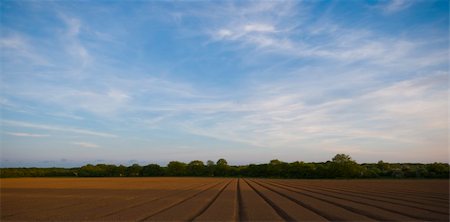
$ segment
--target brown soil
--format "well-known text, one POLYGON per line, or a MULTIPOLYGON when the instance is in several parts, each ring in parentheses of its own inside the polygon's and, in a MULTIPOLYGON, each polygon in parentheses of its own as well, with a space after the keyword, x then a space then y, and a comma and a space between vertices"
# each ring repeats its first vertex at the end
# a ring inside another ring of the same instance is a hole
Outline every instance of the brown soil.
POLYGON ((0 206, 0 221, 144 221, 148 220, 155 221, 326 221, 449 221, 449 180, 294 180, 260 179, 202 178, 20 178, 18 179, 1 179, 0 206))

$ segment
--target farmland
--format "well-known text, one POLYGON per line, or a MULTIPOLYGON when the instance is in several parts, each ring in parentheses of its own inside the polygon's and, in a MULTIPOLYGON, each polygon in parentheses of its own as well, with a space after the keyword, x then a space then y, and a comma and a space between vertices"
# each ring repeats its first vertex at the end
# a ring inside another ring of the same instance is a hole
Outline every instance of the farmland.
POLYGON ((298 221, 372 221, 376 220, 401 221, 449 221, 449 180, 304 180, 215 178, 159 177, 156 178, 29 178, 1 179, 1 221, 17 221, 30 220, 37 221, 88 220, 115 221, 119 220, 136 221, 298 221))

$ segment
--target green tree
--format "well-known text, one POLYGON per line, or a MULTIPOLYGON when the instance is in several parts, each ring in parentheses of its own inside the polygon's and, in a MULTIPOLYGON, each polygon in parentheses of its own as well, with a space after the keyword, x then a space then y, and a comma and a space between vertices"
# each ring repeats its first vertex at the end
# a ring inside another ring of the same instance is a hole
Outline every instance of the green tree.
POLYGON ((211 160, 208 160, 207 163, 206 168, 206 172, 207 176, 214 176, 215 167, 215 163, 211 160))
POLYGON ((93 164, 88 164, 80 168, 79 173, 80 176, 93 177, 103 177, 108 176, 107 173, 107 172, 104 166, 107 166, 103 164, 91 165, 93 164))
POLYGON ((216 164, 218 166, 228 166, 228 164, 226 160, 222 158, 218 160, 216 164))
POLYGON ((273 159, 275 160, 271 160, 267 167, 268 176, 271 177, 276 177, 278 178, 283 177, 283 176, 288 174, 288 169, 286 168, 290 167, 285 163, 277 159, 273 159))
POLYGON ((131 165, 131 166, 127 168, 127 176, 134 177, 142 176, 142 167, 138 164, 135 164, 131 165))
POLYGON ((312 178, 316 177, 314 164, 301 162, 296 161, 296 162, 289 164, 288 177, 291 178, 312 178))
POLYGON ((225 159, 221 158, 216 163, 214 174, 216 176, 227 176, 228 174, 229 167, 227 161, 225 159))
POLYGON ((449 173, 450 169, 449 164, 441 163, 435 163, 437 162, 431 164, 427 164, 426 168, 429 174, 429 177, 436 178, 449 178, 449 173))
POLYGON ((164 173, 163 168, 161 167, 157 164, 150 164, 143 167, 142 172, 143 176, 162 176, 164 173))
POLYGON ((335 163, 345 163, 354 162, 349 155, 343 154, 337 154, 332 158, 332 162, 335 163))
POLYGON ((194 176, 204 176, 206 173, 206 168, 203 162, 199 160, 194 160, 189 163, 187 167, 188 173, 189 175, 194 176))
POLYGON ((127 175, 127 167, 123 165, 118 165, 120 166, 115 167, 113 171, 113 175, 116 176, 122 177, 127 175))
POLYGON ((167 169, 167 175, 172 176, 186 176, 187 174, 187 164, 182 162, 176 161, 172 161, 168 164, 167 169))
POLYGON ((343 154, 338 154, 333 157, 329 167, 330 173, 329 171, 331 177, 338 178, 355 178, 361 176, 362 176, 362 167, 357 164, 349 155, 343 154))

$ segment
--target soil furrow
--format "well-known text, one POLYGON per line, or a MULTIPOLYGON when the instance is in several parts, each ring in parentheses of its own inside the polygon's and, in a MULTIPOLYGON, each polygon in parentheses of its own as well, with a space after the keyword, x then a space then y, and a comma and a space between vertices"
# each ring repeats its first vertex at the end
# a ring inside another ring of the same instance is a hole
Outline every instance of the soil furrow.
POLYGON ((207 205, 200 210, 197 214, 187 221, 194 221, 196 219, 211 207, 215 202, 218 198, 223 192, 231 183, 233 181, 230 181, 222 188, 220 190, 207 205))
POLYGON ((238 209, 237 185, 238 179, 232 179, 229 184, 220 194, 214 202, 210 205, 208 209, 199 216, 194 219, 194 221, 239 221, 238 214, 238 209))
POLYGON ((207 184, 199 188, 188 190, 181 192, 176 195, 172 195, 152 201, 146 204, 120 211, 112 215, 107 216, 96 219, 97 220, 108 221, 129 220, 137 221, 148 216, 165 209, 169 208, 173 205, 190 198, 198 193, 211 188, 221 183, 216 181, 207 184))
POLYGON ((179 205, 184 203, 202 194, 203 193, 208 191, 214 188, 215 187, 219 186, 224 182, 219 182, 207 188, 185 198, 179 201, 174 202, 168 206, 165 207, 152 213, 153 214, 149 215, 137 220, 138 221, 143 221, 152 220, 151 218, 168 211, 175 207, 179 206, 179 205))
MULTIPOLYGON (((363 198, 369 200, 377 201, 379 202, 383 202, 404 206, 415 208, 421 210, 429 211, 434 213, 443 214, 448 214, 448 208, 446 208, 447 210, 440 211, 438 210, 432 209, 428 207, 423 203, 411 200, 408 203, 404 200, 398 201, 394 201, 398 199, 396 198, 388 198, 380 197, 382 198, 372 197, 369 193, 364 195, 362 194, 358 194, 349 190, 345 190, 329 188, 323 188, 316 186, 317 187, 301 186, 292 186, 296 188, 308 190, 312 192, 316 192, 317 193, 318 192, 313 190, 321 190, 325 192, 329 192, 341 195, 359 198, 363 198), (420 206, 416 205, 419 204, 420 206), (309 187, 310 189, 307 188, 309 187), (412 203, 414 204, 409 204, 412 203)), ((351 201, 352 199, 347 198, 351 201)))
MULTIPOLYGON (((418 193, 422 196, 427 196, 433 198, 435 197, 440 198, 444 200, 448 200, 450 198, 447 196, 443 196, 443 192, 435 192, 438 190, 433 190, 433 188, 438 189, 442 191, 446 191, 445 186, 435 187, 429 188, 431 187, 423 186, 424 185, 419 186, 418 187, 416 183, 414 187, 410 182, 412 181, 405 181, 405 182, 397 184, 397 185, 401 185, 401 188, 397 186, 393 187, 389 190, 396 193, 399 192, 407 194, 415 195, 418 193), (418 189, 413 189, 413 187, 417 188, 418 189)), ((369 186, 373 189, 381 191, 384 191, 385 186, 383 185, 370 183, 371 186, 369 186)), ((367 183, 363 183, 359 184, 355 184, 354 187, 359 188, 363 188, 363 189, 369 184, 367 183)), ((420 179, 418 182, 421 183, 420 179)))
POLYGON ((319 197, 315 195, 311 195, 311 194, 284 187, 284 185, 273 183, 268 183, 275 186, 295 192, 313 198, 317 199, 321 201, 326 202, 333 205, 337 206, 357 214, 363 215, 367 217, 371 218, 375 220, 385 220, 388 218, 382 217, 382 216, 378 214, 374 214, 370 212, 362 210, 359 208, 354 207, 347 205, 342 204, 325 198, 319 197))
POLYGON ((238 178, 237 186, 237 190, 236 195, 237 193, 237 208, 238 216, 237 221, 243 221, 244 215, 243 216, 244 212, 242 206, 242 196, 240 190, 240 188, 241 178, 238 178))
POLYGON ((291 179, 246 179, 186 177, 154 177, 136 178, 125 178, 2 178, 0 192, 0 221, 138 221, 142 220, 159 221, 259 221, 415 221, 449 221, 448 180, 364 180, 337 180, 319 179, 315 180, 291 179))
POLYGON ((273 201, 266 197, 266 196, 256 189, 255 188, 252 184, 245 180, 243 181, 248 184, 258 195, 262 198, 273 208, 276 213, 286 221, 295 221, 295 219, 294 219, 287 214, 283 209, 276 205, 273 201))
POLYGON ((421 199, 430 201, 434 202, 447 203, 449 199, 445 197, 447 195, 445 194, 439 194, 435 196, 424 195, 422 191, 410 192, 406 192, 401 190, 397 190, 381 189, 370 187, 368 190, 367 187, 355 186, 351 187, 345 186, 345 188, 349 188, 354 189, 360 191, 366 191, 375 193, 380 194, 392 194, 399 195, 406 198, 411 197, 416 199, 420 198, 421 199))
POLYGON ((389 187, 389 189, 386 189, 386 187, 382 187, 374 186, 371 184, 362 185, 360 184, 353 184, 350 186, 344 185, 346 184, 341 184, 340 187, 342 188, 356 190, 365 192, 369 192, 385 194, 391 194, 400 195, 406 198, 409 197, 418 198, 422 198, 426 200, 432 201, 436 201, 444 203, 448 203, 449 198, 448 200, 447 194, 441 193, 435 193, 435 194, 431 196, 429 195, 425 195, 426 191, 421 190, 411 191, 406 191, 403 189, 399 189, 395 187, 389 187))
MULTIPOLYGON (((385 207, 378 205, 370 205, 366 202, 361 202, 359 203, 369 206, 376 207, 383 210, 396 214, 400 214, 400 215, 418 220, 443 220, 441 219, 447 215, 439 215, 433 214, 429 212, 418 212, 418 210, 412 211, 410 209, 400 206, 390 206, 395 209, 400 208, 404 210, 395 210, 385 207)), ((291 190, 295 192, 301 193, 308 196, 314 197, 327 202, 332 203, 339 206, 352 211, 360 213, 378 220, 386 220, 386 218, 373 218, 381 216, 377 214, 374 214, 370 211, 363 210, 360 208, 350 207, 348 202, 346 205, 330 200, 324 198, 328 197, 317 197, 317 194, 310 194, 304 191, 300 191, 299 188, 294 187, 288 188, 291 186, 275 183, 271 183, 271 184, 282 187, 283 187, 284 185, 285 189, 291 190)), ((338 202, 342 202, 343 198, 337 197, 340 201, 338 202)), ((382 205, 388 205, 386 202, 382 205)), ((354 200, 350 200, 351 202, 355 202, 354 200)), ((324 195, 323 193, 319 195, 324 195)))
POLYGON ((327 219, 312 211, 283 196, 264 187, 259 184, 253 180, 247 180, 248 183, 262 195, 267 199, 271 201, 275 205, 283 210, 288 216, 286 220, 291 221, 327 221, 327 219))
MULTIPOLYGON (((387 218, 381 220, 394 220, 407 221, 415 219, 418 220, 438 220, 446 217, 448 215, 439 214, 439 215, 429 212, 424 212, 422 211, 416 214, 406 213, 410 211, 405 211, 397 210, 397 208, 405 209, 400 206, 378 201, 374 202, 363 198, 350 198, 346 196, 331 194, 328 192, 319 192, 301 188, 294 187, 295 189, 302 190, 307 193, 313 193, 310 195, 317 195, 336 203, 343 204, 345 203, 346 206, 353 205, 354 209, 362 212, 366 212, 366 214, 372 214, 376 212, 375 216, 380 215, 387 218)), ((288 185, 280 184, 285 186, 290 187, 288 185)))
POLYGON ((240 185, 240 190, 242 198, 242 210, 243 214, 241 220, 244 221, 284 221, 284 219, 260 196, 242 179, 240 185))
MULTIPOLYGON (((11 214, 6 215, 2 215, 1 219, 7 219, 16 216, 20 215, 34 213, 32 212, 42 211, 42 207, 41 209, 26 211, 18 212, 11 214)), ((81 203, 74 203, 60 206, 47 208, 44 210, 53 211, 63 209, 68 207, 72 207, 81 205, 86 204, 83 202, 81 203)))
POLYGON ((365 189, 366 190, 360 191, 358 190, 353 187, 339 186, 340 188, 344 188, 345 189, 334 188, 336 187, 331 188, 327 186, 317 185, 313 185, 307 184, 309 185, 294 183, 283 180, 283 182, 285 182, 294 186, 303 187, 307 186, 312 187, 315 189, 318 188, 329 189, 347 192, 361 194, 365 196, 369 196, 367 195, 378 197, 397 200, 406 202, 407 203, 415 203, 426 206, 435 206, 439 208, 440 207, 447 209, 447 207, 442 207, 443 205, 447 205, 448 207, 448 201, 446 202, 441 202, 440 200, 436 200, 422 199, 420 197, 414 196, 406 196, 400 195, 400 198, 398 193, 392 193, 397 195, 396 196, 388 195, 383 195, 389 192, 388 191, 384 192, 378 192, 365 189), (423 201, 418 201, 421 200, 423 201))
POLYGON ((175 196, 182 193, 191 191, 202 187, 207 186, 207 184, 203 184, 197 185, 198 184, 191 186, 184 187, 189 189, 182 189, 179 191, 173 192, 168 192, 168 194, 163 196, 153 198, 149 200, 135 204, 127 206, 127 207, 102 215, 95 217, 97 218, 102 218, 118 214, 128 209, 130 209, 138 207, 143 205, 148 204, 154 201, 160 200, 168 197, 175 196))
MULTIPOLYGON (((34 200, 35 202, 40 203, 41 206, 31 207, 27 206, 25 210, 12 214, 7 217, 1 217, 4 219, 34 220, 39 219, 54 218, 60 215, 64 215, 68 213, 67 209, 71 209, 81 207, 85 207, 91 210, 93 201, 99 202, 99 201, 103 202, 107 202, 112 198, 108 197, 102 197, 98 198, 92 197, 86 196, 88 197, 80 197, 75 200, 67 198, 51 197, 47 197, 47 199, 55 199, 52 201, 58 201, 55 203, 44 203, 38 200, 34 200), (72 203, 64 205, 55 206, 55 204, 63 203, 66 202, 72 202, 72 203), (45 215, 42 215, 42 211, 49 212, 45 215)), ((22 209, 25 207, 21 207, 22 209)))
POLYGON ((320 200, 303 195, 299 194, 295 192, 268 184, 264 184, 258 181, 258 184, 291 200, 302 206, 331 221, 372 221, 374 220, 366 216, 355 213, 339 207, 333 204, 328 203, 320 200))

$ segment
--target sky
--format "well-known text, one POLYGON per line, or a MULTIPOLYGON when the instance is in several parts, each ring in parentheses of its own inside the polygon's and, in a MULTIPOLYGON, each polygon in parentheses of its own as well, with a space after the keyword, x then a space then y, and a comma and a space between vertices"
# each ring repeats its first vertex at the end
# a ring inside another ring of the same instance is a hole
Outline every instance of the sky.
POLYGON ((0 138, 2 167, 74 167, 89 163, 138 164, 156 163, 164 165, 173 160, 186 161, 227 159, 230 164, 264 163, 272 160, 317 162, 330 160, 336 153, 346 153, 358 162, 448 162, 449 114, 448 104, 449 64, 449 4, 447 0, 318 1, 16 1, 0 1, 1 30, 0 35, 1 65, 0 88, 0 138))

